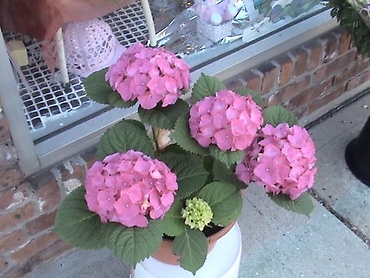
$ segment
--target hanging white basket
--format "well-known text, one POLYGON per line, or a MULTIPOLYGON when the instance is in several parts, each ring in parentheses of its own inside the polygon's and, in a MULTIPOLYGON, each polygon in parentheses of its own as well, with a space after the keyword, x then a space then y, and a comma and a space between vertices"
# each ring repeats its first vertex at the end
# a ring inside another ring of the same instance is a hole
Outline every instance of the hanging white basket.
POLYGON ((214 42, 217 42, 226 37, 230 35, 231 35, 232 29, 232 21, 227 21, 219 25, 214 25, 206 23, 198 18, 197 21, 197 31, 201 34, 209 39, 214 42))

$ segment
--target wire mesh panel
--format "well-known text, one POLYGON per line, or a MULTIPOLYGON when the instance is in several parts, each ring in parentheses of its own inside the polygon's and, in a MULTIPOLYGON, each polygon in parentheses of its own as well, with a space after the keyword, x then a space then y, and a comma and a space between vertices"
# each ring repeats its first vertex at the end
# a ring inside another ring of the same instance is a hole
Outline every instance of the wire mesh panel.
MULTIPOLYGON (((23 105, 27 122, 33 138, 38 139, 72 123, 76 117, 68 117, 72 114, 78 113, 77 118, 81 119, 100 109, 100 107, 93 108, 94 105, 86 94, 82 82, 83 78, 74 74, 69 73, 69 77, 70 83, 64 86, 58 80, 58 76, 59 72, 53 73, 49 70, 41 54, 41 48, 40 43, 36 40, 22 35, 9 32, 4 32, 3 34, 5 41, 15 40, 23 40, 27 50, 29 64, 20 68, 26 80, 19 80, 19 90, 23 105)), ((109 24, 114 34, 117 38, 120 44, 126 46, 136 42, 146 43, 148 32, 143 12, 139 0, 128 7, 123 8, 103 17, 103 20, 109 24)))

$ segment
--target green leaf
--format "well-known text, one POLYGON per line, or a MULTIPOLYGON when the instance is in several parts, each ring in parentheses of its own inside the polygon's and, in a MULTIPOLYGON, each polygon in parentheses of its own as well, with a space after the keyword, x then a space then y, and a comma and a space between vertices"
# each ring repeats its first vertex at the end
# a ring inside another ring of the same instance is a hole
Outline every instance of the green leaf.
POLYGON ((208 251, 208 246, 206 236, 199 230, 195 229, 191 229, 187 227, 181 235, 175 237, 172 248, 172 252, 177 255, 181 257, 179 261, 181 267, 191 272, 195 275, 196 271, 200 269, 203 265, 206 259, 208 251))
POLYGON ((173 129, 178 118, 182 114, 189 111, 189 107, 187 103, 182 99, 178 99, 176 103, 172 105, 165 107, 161 107, 161 104, 157 105, 154 109, 149 109, 151 110, 143 109, 140 105, 138 111, 139 115, 142 122, 151 125, 152 127, 156 127, 169 130, 173 129))
POLYGON ((312 203, 312 198, 309 193, 305 192, 297 199, 293 201, 289 198, 289 196, 284 194, 280 194, 276 195, 268 194, 271 199, 278 205, 290 211, 308 216, 308 218, 314 208, 313 201, 312 203))
POLYGON ((98 145, 97 155, 99 159, 103 159, 106 156, 118 152, 125 152, 131 149, 142 152, 148 156, 153 157, 154 153, 153 146, 151 140, 148 136, 144 126, 141 122, 134 120, 123 120, 112 127, 107 130, 102 136, 98 145))
POLYGON ((245 189, 248 185, 238 179, 235 173, 234 168, 233 166, 232 169, 227 168, 225 164, 217 160, 216 159, 213 165, 213 170, 212 172, 214 175, 215 180, 226 182, 232 184, 238 188, 239 189, 245 189))
POLYGON ((243 203, 240 191, 232 184, 224 182, 212 182, 201 189, 197 196, 207 202, 212 208, 213 216, 212 222, 216 225, 222 226, 226 226, 230 223, 238 218, 241 212, 243 203))
POLYGON ((100 220, 100 217, 95 213, 89 210, 86 203, 84 195, 85 195, 85 188, 81 186, 70 193, 63 201, 57 212, 55 223, 55 230, 60 236, 64 240, 76 247, 87 249, 99 249, 104 247, 104 241, 100 240, 104 232, 104 226, 100 220))
POLYGON ((177 236, 181 234, 185 228, 186 226, 184 220, 181 216, 181 214, 183 207, 183 202, 179 200, 175 200, 170 209, 165 215, 163 222, 164 233, 169 236, 177 236))
POLYGON ((207 149, 202 147, 198 144, 196 140, 191 137, 190 133, 188 119, 189 121, 189 113, 185 113, 180 116, 176 122, 174 130, 171 135, 172 138, 176 141, 179 146, 183 148, 183 149, 192 153, 203 155, 208 153, 207 149))
POLYGON ((202 164, 201 158, 195 155, 190 154, 186 155, 183 155, 175 153, 167 153, 162 156, 159 159, 165 163, 176 175, 179 188, 176 193, 176 198, 179 199, 185 198, 201 188, 205 183, 209 174, 203 167, 202 164))
POLYGON ((353 43, 356 47, 359 53, 365 58, 370 56, 370 29, 368 25, 369 23, 363 20, 359 12, 356 11, 355 7, 350 4, 349 1, 336 0, 332 0, 327 3, 328 8, 329 7, 333 9, 330 12, 331 16, 337 18, 337 21, 350 36, 353 43))
POLYGON ((106 68, 92 74, 86 78, 83 82, 87 95, 96 102, 113 106, 113 107, 126 108, 133 106, 137 101, 126 101, 128 102, 123 101, 118 92, 113 90, 109 84, 105 79, 105 75, 108 69, 106 68))
POLYGON ((218 160, 223 163, 229 168, 231 167, 231 165, 240 161, 244 158, 245 154, 245 151, 223 151, 219 149, 216 145, 212 145, 209 147, 210 153, 210 154, 218 160))
POLYGON ((129 263, 133 266, 153 254, 159 246, 162 240, 163 232, 161 220, 154 220, 149 222, 148 226, 144 228, 134 227, 126 227, 119 224, 111 223, 110 224, 105 236, 102 240, 105 240, 106 245, 116 256, 124 261, 129 263))
POLYGON ((255 103, 261 107, 263 106, 263 100, 260 92, 255 91, 247 88, 239 88, 235 90, 236 93, 240 95, 246 96, 250 95, 255 103))
POLYGON ((193 87, 192 92, 192 101, 195 102, 201 100, 206 97, 215 95, 216 93, 217 92, 221 90, 226 89, 226 87, 220 80, 215 77, 210 76, 206 75, 203 73, 201 73, 201 77, 197 80, 193 87))
POLYGON ((297 123, 297 119, 294 114, 293 115, 290 111, 279 105, 277 106, 273 106, 268 108, 264 110, 264 123, 266 124, 270 124, 274 126, 277 126, 278 124, 286 122, 287 123, 291 126, 297 123))

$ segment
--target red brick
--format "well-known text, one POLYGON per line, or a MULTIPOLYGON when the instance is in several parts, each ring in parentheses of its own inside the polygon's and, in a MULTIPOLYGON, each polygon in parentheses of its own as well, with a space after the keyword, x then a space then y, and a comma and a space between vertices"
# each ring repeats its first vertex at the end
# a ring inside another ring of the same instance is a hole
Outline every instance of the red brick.
POLYGON ((325 63, 327 63, 335 59, 338 54, 339 40, 338 36, 333 33, 329 33, 319 38, 321 41, 325 47, 324 46, 323 61, 325 63))
POLYGON ((50 232, 48 233, 43 235, 31 241, 17 250, 13 252, 10 256, 13 261, 17 263, 19 263, 35 255, 44 249, 49 247, 56 243, 60 239, 58 235, 54 232, 50 232))
MULTIPOLYGON (((344 71, 351 67, 353 69, 352 65, 357 65, 356 67, 362 67, 357 70, 359 72, 363 71, 367 67, 363 63, 359 63, 355 62, 355 57, 356 53, 353 51, 351 51, 337 58, 326 64, 327 65, 321 68, 326 70, 325 71, 325 72, 323 77, 332 76, 344 71)), ((352 72, 353 75, 356 72, 352 72)))
POLYGON ((361 77, 362 76, 358 75, 354 77, 349 80, 347 84, 346 90, 352 90, 359 86, 361 83, 361 77))
POLYGON ((86 171, 85 166, 86 168, 85 162, 81 159, 72 159, 67 163, 69 164, 63 163, 63 164, 60 168, 60 169, 63 191, 62 195, 67 194, 73 190, 76 186, 78 183, 78 186, 84 183, 86 171))
POLYGON ((247 72, 246 72, 244 77, 247 83, 247 88, 259 92, 261 91, 262 81, 263 74, 257 70, 253 70, 253 69, 247 72))
POLYGON ((313 40, 304 45, 304 49, 309 53, 309 59, 307 67, 307 70, 310 71, 315 69, 322 63, 323 57, 324 48, 322 44, 320 44, 317 40, 313 40))
POLYGON ((35 205, 31 202, 26 204, 22 207, 12 210, 1 216, 0 217, 0 231, 3 231, 14 226, 21 224, 25 222, 31 218, 34 214, 36 210, 35 205))
POLYGON ((67 251, 68 251, 74 248, 69 244, 62 240, 57 240, 57 241, 49 245, 45 248, 43 249, 35 255, 31 257, 30 261, 32 262, 32 265, 37 265, 44 262, 48 261, 56 257, 57 256, 61 255, 67 251))
POLYGON ((82 153, 80 155, 82 159, 86 162, 86 167, 89 168, 97 159, 97 158, 96 154, 97 150, 95 146, 94 146, 90 148, 89 148, 82 153))
POLYGON ((50 212, 52 213, 47 213, 42 215, 37 218, 32 220, 25 224, 25 231, 26 231, 28 235, 34 235, 50 228, 54 225, 55 218, 56 214, 55 212, 50 212))
POLYGON ((5 117, 4 118, 0 118, 0 143, 2 143, 9 142, 11 139, 11 137, 8 123, 5 117))
POLYGON ((0 238, 0 253, 5 253, 5 252, 13 250, 21 245, 25 242, 26 238, 26 237, 23 231, 21 230, 15 230, 17 231, 12 231, 12 232, 5 235, 2 235, 0 238))
POLYGON ((244 84, 242 80, 239 76, 236 76, 231 78, 227 80, 226 80, 223 82, 225 85, 229 90, 233 90, 244 87, 244 84))
POLYGON ((320 66, 317 70, 314 71, 314 82, 316 83, 320 83, 321 81, 322 80, 327 77, 328 66, 326 65, 322 65, 324 66, 320 66))
POLYGON ((291 58, 287 55, 280 55, 274 59, 275 65, 278 68, 280 68, 278 75, 277 83, 279 86, 283 86, 290 82, 292 80, 294 71, 294 64, 291 58))
POLYGON ((41 205, 40 209, 43 211, 47 211, 54 208, 58 205, 61 200, 60 191, 56 180, 54 176, 49 172, 43 172, 29 180, 30 184, 34 191, 37 199, 41 205))
POLYGON ((308 105, 308 113, 311 113, 315 111, 325 105, 329 103, 341 95, 342 95, 345 90, 345 86, 341 86, 329 92, 321 97, 314 100, 308 105))
POLYGON ((16 186, 20 185, 24 178, 24 177, 19 167, 17 166, 10 168, 0 171, 0 191, 2 191, 10 188, 16 186))
POLYGON ((6 144, 0 144, 0 169, 6 169, 14 166, 18 163, 18 159, 15 147, 12 144, 8 143, 6 144))
POLYGON ((338 58, 338 70, 343 71, 347 70, 348 68, 353 66, 354 65, 358 64, 358 62, 356 60, 356 54, 357 54, 355 50, 351 50, 344 54, 339 57, 338 58))
POLYGON ((34 269, 38 265, 45 262, 49 261, 59 255, 60 255, 73 248, 65 242, 59 240, 37 253, 29 259, 23 262, 24 263, 19 263, 8 271, 1 277, 14 278, 23 277, 34 269))
POLYGON ((294 69, 293 76, 296 77, 303 75, 307 70, 308 58, 308 54, 306 50, 300 47, 290 51, 289 53, 294 59, 294 69))
POLYGON ((274 86, 276 85, 277 79, 279 73, 279 69, 274 65, 271 63, 267 63, 258 67, 258 71, 259 71, 263 74, 262 83, 262 89, 261 87, 262 94, 265 94, 271 91, 274 86))
POLYGON ((24 183, 23 183, 18 186, 15 186, 2 191, 0 197, 0 211, 3 211, 13 206, 21 203, 22 202, 27 201, 29 197, 32 193, 29 189, 28 184, 24 183))
POLYGON ((310 75, 306 75, 306 76, 296 80, 297 81, 281 89, 283 90, 281 92, 282 96, 282 102, 284 102, 301 93, 306 90, 310 84, 311 79, 310 75))
POLYGON ((268 107, 280 104, 281 102, 281 95, 278 91, 277 93, 274 93, 269 96, 268 95, 267 102, 267 107, 268 107))
POLYGON ((365 82, 370 80, 370 70, 366 71, 362 74, 362 81, 365 82))
POLYGON ((4 256, 0 255, 0 273, 5 271, 9 266, 8 262, 4 256))
POLYGON ((302 107, 301 107, 296 110, 293 110, 292 112, 297 118, 298 119, 302 118, 303 116, 307 114, 307 105, 306 105, 302 107))
POLYGON ((345 53, 349 50, 351 49, 351 37, 346 32, 342 31, 341 34, 339 48, 339 52, 340 54, 345 53))
POLYGON ((32 269, 32 265, 28 262, 27 262, 23 264, 19 264, 12 268, 8 271, 2 275, 2 278, 15 278, 24 277, 25 274, 29 273, 32 269))
POLYGON ((307 94, 307 101, 311 101, 318 98, 321 98, 327 94, 331 91, 333 87, 333 83, 332 79, 333 78, 322 81, 320 84, 317 84, 311 88, 304 92, 304 94, 307 94))
POLYGON ((334 80, 333 85, 336 86, 347 83, 349 78, 352 77, 354 70, 354 66, 350 66, 352 67, 348 67, 347 69, 337 73, 334 77, 334 80))
POLYGON ((308 99, 308 95, 302 94, 298 94, 289 101, 289 109, 291 110, 295 110, 301 107, 307 103, 308 99))
POLYGON ((368 59, 363 59, 361 58, 356 61, 356 65, 354 71, 356 71, 352 74, 362 73, 367 70, 368 70, 368 69, 370 65, 370 60, 368 59))

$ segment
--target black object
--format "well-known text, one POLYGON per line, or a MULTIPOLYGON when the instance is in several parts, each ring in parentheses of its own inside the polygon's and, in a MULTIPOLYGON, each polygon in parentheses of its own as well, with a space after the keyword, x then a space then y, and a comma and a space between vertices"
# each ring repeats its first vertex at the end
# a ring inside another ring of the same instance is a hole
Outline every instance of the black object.
POLYGON ((370 117, 369 117, 358 137, 351 141, 347 146, 345 153, 345 159, 347 164, 353 175, 363 183, 370 186, 370 117))

